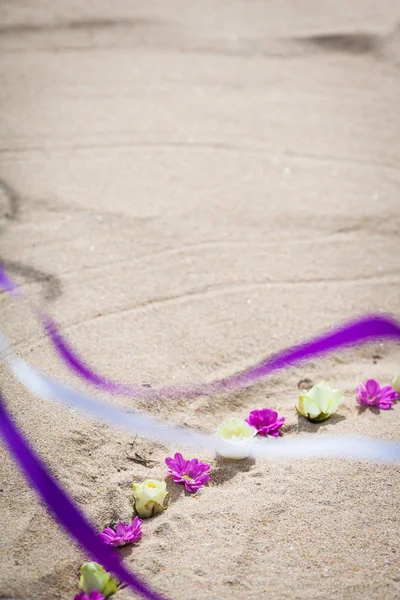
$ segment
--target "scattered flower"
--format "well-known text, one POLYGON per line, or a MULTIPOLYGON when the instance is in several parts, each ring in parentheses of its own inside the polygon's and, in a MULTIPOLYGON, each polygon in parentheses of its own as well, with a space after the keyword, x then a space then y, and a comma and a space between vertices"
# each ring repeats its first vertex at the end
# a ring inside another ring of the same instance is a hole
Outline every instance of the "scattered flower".
POLYGON ((392 387, 400 394, 400 370, 397 375, 394 378, 392 383, 392 387))
POLYGON ((169 468, 168 475, 171 475, 176 483, 180 483, 184 484, 187 491, 192 493, 196 492, 205 484, 209 481, 210 475, 206 472, 210 470, 210 465, 199 462, 197 458, 190 460, 185 460, 181 453, 175 453, 174 458, 168 457, 165 459, 165 463, 169 468))
POLYGON ((251 410, 249 417, 245 421, 257 430, 258 434, 265 437, 269 435, 275 437, 279 436, 279 430, 284 423, 286 417, 278 417, 278 412, 268 408, 266 408, 259 410, 251 410))
POLYGON ((331 388, 325 381, 312 387, 309 391, 305 391, 301 394, 296 407, 298 412, 312 422, 320 422, 325 420, 335 413, 344 398, 344 393, 340 390, 331 388))
MULTIPOLYGON (((102 566, 95 562, 87 562, 81 566, 80 570, 81 574, 79 585, 82 590, 89 596, 90 600, 94 600, 91 595, 95 590, 106 598, 117 591, 119 584, 119 582, 108 573, 105 570, 102 566)), ((95 600, 99 600, 99 597, 94 596, 95 600)))
POLYGON ((392 406, 395 400, 399 398, 397 391, 390 386, 381 387, 377 381, 373 379, 369 379, 365 384, 360 384, 356 390, 356 399, 358 403, 368 406, 374 406, 384 410, 389 410, 392 406))
POLYGON ((165 481, 147 480, 140 484, 133 484, 134 494, 134 502, 135 510, 140 517, 147 518, 163 511, 164 509, 164 503, 167 493, 165 481))
POLYGON ((105 596, 97 591, 98 590, 93 590, 89 595, 84 592, 80 593, 75 596, 74 600, 105 600, 105 596))
POLYGON ((139 517, 135 517, 131 524, 127 524, 120 522, 117 526, 115 532, 111 527, 107 527, 100 535, 100 538, 107 544, 111 546, 124 546, 139 541, 142 536, 141 525, 142 527, 142 522, 139 517))
POLYGON ((251 426, 243 420, 233 417, 231 417, 220 425, 217 430, 217 436, 221 442, 218 449, 218 454, 226 458, 239 459, 244 459, 249 457, 254 437, 257 433, 257 429, 251 426))

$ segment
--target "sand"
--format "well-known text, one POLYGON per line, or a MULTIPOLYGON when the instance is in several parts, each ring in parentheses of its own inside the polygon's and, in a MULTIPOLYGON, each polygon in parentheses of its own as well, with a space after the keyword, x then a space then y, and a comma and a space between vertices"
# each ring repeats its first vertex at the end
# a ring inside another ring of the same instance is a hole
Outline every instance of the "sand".
MULTIPOLYGON (((270 353, 361 313, 379 309, 399 314, 400 66, 400 3, 389 0, 317 1, 161 1, 3 1, 0 5, 0 258, 29 295, 46 304, 70 340, 91 363, 114 378, 153 385, 197 381, 234 373, 270 353)), ((216 599, 367 600, 400 598, 399 551, 399 468, 340 460, 229 462, 198 453, 212 464, 212 483, 193 497, 169 482, 169 506, 163 514, 143 523, 143 541, 125 554, 127 564, 172 600, 216 599)), ((387 412, 358 411, 354 398, 355 385, 371 376, 387 384, 400 367, 400 346, 373 344, 282 372, 245 392, 230 397, 150 403, 112 399, 119 406, 140 408, 170 421, 212 432, 227 416, 246 417, 251 408, 269 406, 287 417, 286 436, 359 434, 399 441, 400 405, 387 412), (297 417, 294 409, 300 379, 327 380, 347 395, 337 415, 319 427, 297 417)), ((98 528, 132 516, 132 481, 165 477, 164 457, 180 449, 153 444, 88 420, 79 414, 31 396, 1 367, 1 389, 15 418, 55 474, 98 528), (130 460, 134 453, 156 462, 147 468, 130 460)), ((0 597, 15 600, 72 599, 77 591, 79 565, 87 558, 58 528, 28 488, 8 454, 1 448, 0 597)), ((1 295, 1 322, 19 352, 33 364, 84 389, 62 366, 30 313, 1 295)), ((122 589, 114 599, 126 600, 133 595, 122 589)))

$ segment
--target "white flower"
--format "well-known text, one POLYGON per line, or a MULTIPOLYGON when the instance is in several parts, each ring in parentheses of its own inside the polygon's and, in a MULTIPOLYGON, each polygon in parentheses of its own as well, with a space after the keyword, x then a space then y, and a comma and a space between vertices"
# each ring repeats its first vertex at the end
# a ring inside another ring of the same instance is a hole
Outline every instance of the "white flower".
POLYGON ((164 509, 164 501, 168 492, 166 490, 166 485, 165 481, 147 480, 140 484, 133 484, 134 494, 134 505, 136 513, 143 518, 147 518, 163 511, 164 509))
POLYGON ((244 459, 248 457, 250 453, 254 438, 257 433, 257 429, 249 425, 244 421, 240 419, 232 417, 220 424, 217 430, 217 436, 220 442, 218 445, 218 454, 226 458, 239 459, 244 459))
POLYGON ((296 407, 297 411, 303 416, 312 421, 317 421, 319 422, 328 419, 332 414, 336 412, 338 407, 343 400, 344 394, 341 390, 333 389, 326 383, 324 382, 316 385, 307 392, 301 394, 296 407))
POLYGON ((109 573, 106 572, 102 566, 95 562, 87 562, 81 566, 80 570, 81 574, 79 585, 82 590, 88 595, 95 590, 107 597, 117 591, 118 587, 118 581, 112 577, 109 573))
POLYGON ((394 378, 392 383, 392 387, 400 394, 400 370, 394 378))

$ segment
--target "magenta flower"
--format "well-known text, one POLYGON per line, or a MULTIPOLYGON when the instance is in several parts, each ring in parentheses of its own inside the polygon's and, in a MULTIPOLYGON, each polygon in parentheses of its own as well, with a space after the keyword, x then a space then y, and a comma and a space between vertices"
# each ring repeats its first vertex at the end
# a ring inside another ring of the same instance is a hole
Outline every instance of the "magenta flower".
POLYGON ((142 520, 136 516, 130 525, 120 522, 117 526, 115 531, 108 526, 103 532, 99 534, 101 539, 107 544, 115 547, 134 543, 141 539, 142 533, 141 529, 142 525, 142 520))
POLYGON ((97 591, 98 590, 93 590, 89 595, 84 592, 80 593, 75 596, 74 600, 105 600, 105 596, 97 591))
POLYGON ((358 403, 368 406, 375 406, 386 411, 391 408, 395 400, 399 399, 399 393, 390 386, 381 387, 377 381, 373 379, 369 379, 365 384, 360 384, 356 390, 356 399, 358 403))
POLYGON ((187 491, 193 493, 198 491, 203 485, 209 481, 210 475, 206 472, 210 470, 210 465, 199 462, 197 458, 190 460, 185 460, 181 453, 175 453, 174 458, 168 457, 165 459, 165 463, 169 468, 168 475, 171 475, 176 483, 180 483, 184 484, 187 491))
POLYGON ((278 412, 268 408, 265 408, 260 410, 251 410, 249 417, 245 421, 251 426, 257 429, 259 435, 264 436, 269 436, 277 437, 279 434, 279 430, 284 423, 285 417, 278 417, 278 412))

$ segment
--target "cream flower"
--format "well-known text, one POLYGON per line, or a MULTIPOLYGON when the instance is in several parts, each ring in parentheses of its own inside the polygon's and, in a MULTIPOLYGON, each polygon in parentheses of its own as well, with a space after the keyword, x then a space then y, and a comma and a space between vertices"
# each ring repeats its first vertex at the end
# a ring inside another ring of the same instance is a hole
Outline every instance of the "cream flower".
POLYGON ((298 412, 309 420, 317 422, 324 421, 337 411, 338 408, 344 397, 344 393, 340 390, 331 388, 325 381, 316 385, 308 391, 301 394, 296 407, 298 412))
POLYGON ((226 458, 239 459, 244 459, 249 456, 254 437, 257 433, 257 429, 249 425, 244 421, 234 417, 232 417, 220 424, 217 430, 217 436, 221 442, 218 446, 218 454, 226 458))
POLYGON ((400 370, 394 378, 392 383, 392 387, 400 394, 400 370))
POLYGON ((88 595, 95 590, 107 597, 117 591, 118 587, 118 581, 111 576, 102 566, 95 562, 87 562, 81 566, 80 570, 81 574, 79 585, 82 590, 88 595))
POLYGON ((164 509, 164 501, 167 494, 165 481, 150 480, 150 479, 140 484, 133 484, 134 494, 134 504, 135 510, 140 517, 147 518, 163 511, 164 509))

